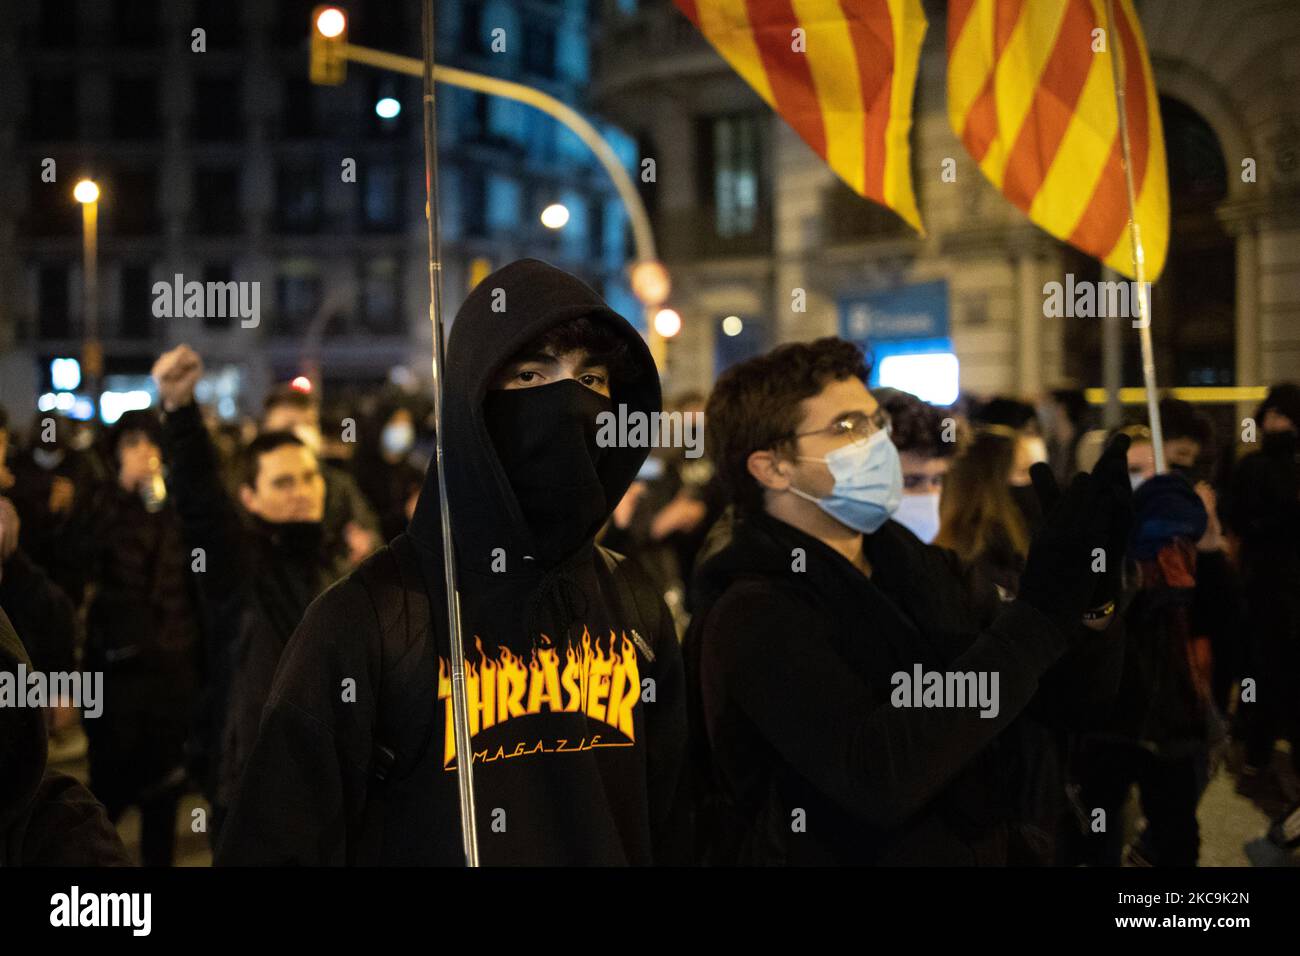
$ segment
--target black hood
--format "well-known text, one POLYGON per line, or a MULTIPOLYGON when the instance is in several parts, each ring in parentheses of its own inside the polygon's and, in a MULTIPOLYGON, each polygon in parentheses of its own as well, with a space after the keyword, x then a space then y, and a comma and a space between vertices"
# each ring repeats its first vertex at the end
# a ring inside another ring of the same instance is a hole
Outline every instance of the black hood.
MULTIPOLYGON (((0 838, 31 801, 45 771, 47 743, 43 709, 26 707, 0 707, 0 838)), ((17 681, 17 668, 20 663, 30 671, 31 661, 7 615, 0 608, 0 672, 10 672, 17 681)), ((27 688, 20 686, 15 691, 24 695, 27 688)))
MULTIPOLYGON (((496 372, 528 343, 553 326, 582 316, 606 325, 629 344, 631 360, 641 371, 632 383, 611 377, 611 400, 616 413, 620 405, 649 414, 662 409, 658 374, 648 348, 640 333, 580 279, 540 261, 524 258, 488 275, 471 293, 455 316, 445 354, 445 395, 443 449, 458 566, 465 571, 489 573, 494 548, 506 549, 508 574, 521 570, 517 557, 536 553, 534 542, 485 424, 484 400, 496 372), (503 292, 505 309, 495 311, 503 292)), ((589 543, 629 487, 650 449, 615 447, 602 457, 598 471, 607 506, 604 516, 586 530, 589 543)), ((422 546, 441 553, 440 506, 436 470, 431 464, 408 533, 422 546)))

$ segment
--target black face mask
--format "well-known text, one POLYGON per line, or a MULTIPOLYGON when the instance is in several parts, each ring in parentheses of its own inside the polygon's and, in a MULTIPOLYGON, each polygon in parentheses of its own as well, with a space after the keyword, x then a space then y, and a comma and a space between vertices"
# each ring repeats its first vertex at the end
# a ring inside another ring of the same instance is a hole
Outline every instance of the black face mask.
POLYGON ((611 401, 572 379, 534 388, 490 391, 484 401, 485 424, 534 540, 534 558, 547 565, 571 553, 589 539, 611 510, 598 469, 609 450, 597 447, 597 415, 613 410, 611 401))

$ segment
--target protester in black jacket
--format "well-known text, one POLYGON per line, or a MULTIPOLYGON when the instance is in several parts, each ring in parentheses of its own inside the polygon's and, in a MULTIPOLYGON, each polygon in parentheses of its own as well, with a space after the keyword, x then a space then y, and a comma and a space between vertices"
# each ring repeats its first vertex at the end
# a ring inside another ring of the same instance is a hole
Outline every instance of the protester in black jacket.
MULTIPOLYGON (((117 833, 99 803, 76 779, 47 768, 47 740, 43 709, 38 707, 0 706, 0 866, 127 866, 130 861, 117 833)), ((0 680, 16 681, 20 664, 28 670, 33 666, 7 614, 0 608, 0 680)))
POLYGON ((86 723, 92 788, 115 822, 130 804, 141 809, 141 852, 144 865, 169 866, 173 860, 177 810, 185 787, 184 748, 189 733, 191 710, 198 687, 200 639, 189 579, 190 560, 174 505, 166 499, 161 471, 160 428, 155 412, 141 410, 125 412, 109 434, 106 453, 117 474, 87 497, 85 521, 92 593, 87 615, 86 668, 104 673, 106 702, 103 717, 86 723))
POLYGON ((1040 721, 1077 726, 1099 717, 1118 677, 1119 643, 1105 629, 1117 580, 1089 570, 1094 549, 1105 548, 1112 562, 1123 560, 1129 492, 1123 468, 1125 440, 1117 441, 1090 476, 1080 475, 1057 502, 1047 466, 1033 472, 1048 504, 1014 602, 1000 603, 991 586, 971 587, 950 552, 927 546, 887 517, 901 495, 901 472, 884 417, 866 387, 861 351, 848 342, 827 339, 786 346, 730 369, 718 382, 707 409, 707 442, 737 513, 733 529, 720 528, 698 566, 699 608, 685 643, 703 779, 696 827, 706 862, 781 864, 1001 864, 1020 856, 1023 823, 1041 816, 1020 794, 1042 791, 1026 774, 1018 717, 1029 711, 1040 721), (934 674, 953 693, 937 694, 934 674))
POLYGON ((13 503, 0 496, 0 604, 8 613, 15 626, 27 636, 27 645, 35 667, 45 671, 70 671, 74 669, 80 628, 76 607, 63 591, 20 547, 21 519, 13 503))
MULTIPOLYGON (((599 415, 621 405, 637 416, 660 411, 660 385, 648 350, 639 333, 578 279, 536 260, 522 260, 483 279, 457 314, 447 349, 443 446, 464 633, 481 860, 486 864, 649 864, 681 859, 686 839, 681 802, 685 745, 684 687, 678 647, 667 608, 592 539, 634 478, 647 449, 598 431, 599 415)), ((435 469, 430 469, 410 528, 314 603, 286 651, 241 792, 218 851, 218 864, 463 864, 459 819, 454 738, 439 493, 435 469)))
POLYGON ((215 815, 210 833, 220 828, 247 759, 282 651, 311 601, 344 572, 343 554, 322 548, 324 484, 316 457, 296 436, 282 431, 260 435, 246 448, 239 490, 242 516, 223 488, 215 451, 192 395, 204 369, 198 355, 184 344, 163 355, 153 367, 164 413, 162 437, 168 488, 181 521, 187 559, 220 631, 212 636, 216 666, 212 703, 221 735, 210 795, 215 815))
POLYGON ((1245 787, 1265 795, 1273 783, 1271 766, 1274 744, 1278 737, 1290 738, 1292 763, 1300 772, 1300 388, 1292 384, 1274 387, 1257 412, 1260 449, 1245 456, 1235 465, 1222 503, 1225 522, 1240 540, 1239 559, 1245 616, 1243 630, 1248 646, 1241 676, 1254 679, 1255 693, 1238 708, 1239 731, 1246 745, 1245 787))

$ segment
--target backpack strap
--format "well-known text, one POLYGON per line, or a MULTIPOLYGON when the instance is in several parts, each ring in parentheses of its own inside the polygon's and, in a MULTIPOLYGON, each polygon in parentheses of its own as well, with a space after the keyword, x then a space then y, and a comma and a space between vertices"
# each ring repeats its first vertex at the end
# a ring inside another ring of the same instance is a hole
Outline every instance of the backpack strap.
POLYGON ((659 605, 662 599, 655 587, 638 567, 624 556, 598 545, 597 550, 614 585, 616 599, 620 610, 632 623, 631 638, 638 649, 650 662, 654 662, 656 656, 653 648, 659 644, 659 605))

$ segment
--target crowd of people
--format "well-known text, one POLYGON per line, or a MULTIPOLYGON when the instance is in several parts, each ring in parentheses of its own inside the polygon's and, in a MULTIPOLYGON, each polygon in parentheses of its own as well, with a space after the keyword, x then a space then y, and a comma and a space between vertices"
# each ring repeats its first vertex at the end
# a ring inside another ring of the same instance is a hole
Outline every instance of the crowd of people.
POLYGON ((1166 397, 1159 406, 1167 471, 1158 468, 1147 422, 1103 429, 1080 391, 974 398, 936 408, 903 391, 868 388, 863 352, 839 338, 787 344, 725 370, 710 393, 675 396, 667 411, 705 420, 706 452, 597 440, 596 419, 616 407, 649 415, 663 411, 657 370, 640 334, 575 277, 527 259, 486 278, 458 312, 447 350, 443 441, 448 500, 438 496, 428 404, 398 393, 368 396, 364 407, 324 416, 315 394, 288 385, 271 390, 255 423, 221 424, 195 401, 203 358, 185 345, 159 356, 156 405, 103 428, 41 412, 24 434, 0 411, 0 669, 103 674, 103 715, 85 718, 66 700, 37 711, 0 707, 0 863, 127 863, 114 823, 138 807, 142 863, 172 864, 182 798, 198 790, 217 864, 461 863, 442 529, 446 511, 455 543, 482 858, 488 863, 1196 865, 1200 851, 1198 804, 1221 766, 1276 819, 1268 838, 1283 852, 1300 844, 1300 386, 1281 383, 1232 435, 1191 404, 1166 397), (85 786, 47 767, 45 739, 66 740, 79 722, 88 744, 85 786), (943 693, 965 680, 993 692, 977 706, 943 693), (913 676, 938 675, 936 694, 899 690, 913 676), (1292 771, 1278 765, 1277 740, 1289 742, 1292 771))

